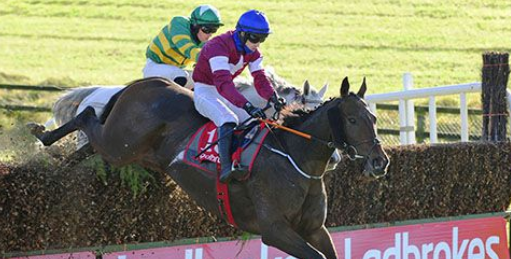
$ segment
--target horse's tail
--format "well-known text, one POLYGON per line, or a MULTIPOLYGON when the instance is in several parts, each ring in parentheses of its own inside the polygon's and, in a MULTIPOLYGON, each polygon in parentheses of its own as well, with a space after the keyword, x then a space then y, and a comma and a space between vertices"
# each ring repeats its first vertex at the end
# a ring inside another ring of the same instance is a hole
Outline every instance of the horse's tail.
POLYGON ((98 88, 100 88, 95 86, 93 87, 81 87, 72 89, 68 91, 57 100, 53 106, 52 110, 54 118, 54 122, 59 126, 71 120, 75 117, 78 107, 83 100, 85 98, 98 88))

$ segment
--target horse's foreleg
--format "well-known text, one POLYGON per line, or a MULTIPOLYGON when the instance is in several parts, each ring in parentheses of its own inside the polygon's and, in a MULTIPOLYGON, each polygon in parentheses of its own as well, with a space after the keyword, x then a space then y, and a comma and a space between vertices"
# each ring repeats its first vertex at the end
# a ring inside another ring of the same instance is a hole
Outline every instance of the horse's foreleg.
POLYGON ((259 224, 261 227, 261 234, 263 243, 277 248, 295 257, 305 259, 325 259, 326 257, 320 252, 307 243, 300 235, 296 232, 284 221, 277 222, 262 222, 259 224))
POLYGON ((325 258, 332 259, 337 258, 337 254, 335 249, 330 235, 328 231, 325 226, 322 226, 322 227, 308 234, 304 235, 305 240, 320 251, 327 257, 325 258))

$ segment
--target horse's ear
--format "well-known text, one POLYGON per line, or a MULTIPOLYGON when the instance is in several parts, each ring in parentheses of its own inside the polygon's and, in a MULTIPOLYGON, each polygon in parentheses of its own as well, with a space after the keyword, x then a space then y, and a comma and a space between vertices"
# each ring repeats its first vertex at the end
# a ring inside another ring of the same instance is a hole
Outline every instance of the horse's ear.
POLYGON ((366 79, 364 76, 362 84, 357 94, 360 98, 364 98, 364 96, 366 92, 367 88, 366 83, 366 79))
POLYGON ((348 95, 349 93, 350 83, 349 85, 348 77, 345 77, 343 80, 340 91, 341 97, 344 97, 348 95))
POLYGON ((325 83, 323 87, 319 90, 318 95, 321 99, 323 99, 328 89, 328 85, 329 87, 328 83, 325 83))
POLYGON ((311 88, 309 83, 308 80, 305 80, 303 86, 303 94, 304 96, 308 96, 310 93, 310 88, 311 88))

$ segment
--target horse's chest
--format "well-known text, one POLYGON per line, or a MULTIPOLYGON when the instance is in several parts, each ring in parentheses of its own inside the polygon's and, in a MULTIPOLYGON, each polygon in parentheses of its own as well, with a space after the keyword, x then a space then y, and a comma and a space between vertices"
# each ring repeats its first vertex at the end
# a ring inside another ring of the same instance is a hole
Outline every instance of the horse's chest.
POLYGON ((322 225, 325 219, 327 214, 326 197, 320 195, 318 196, 308 196, 304 198, 301 204, 295 204, 289 212, 288 218, 291 219, 292 225, 299 226, 302 228, 309 228, 314 229, 322 225))

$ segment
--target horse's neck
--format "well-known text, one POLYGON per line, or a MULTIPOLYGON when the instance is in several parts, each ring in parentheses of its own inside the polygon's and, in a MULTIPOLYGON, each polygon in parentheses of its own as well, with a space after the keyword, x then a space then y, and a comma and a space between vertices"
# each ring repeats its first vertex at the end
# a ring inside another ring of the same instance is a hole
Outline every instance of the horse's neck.
MULTIPOLYGON (((286 142, 292 156, 297 158, 305 171, 312 175, 319 175, 323 174, 327 162, 332 155, 334 150, 323 143, 318 141, 312 141, 301 138, 297 141, 296 137, 292 137, 286 142)), ((328 107, 322 107, 317 110, 304 122, 296 128, 299 131, 309 134, 315 138, 326 141, 331 141, 331 134, 327 113, 328 107)))

